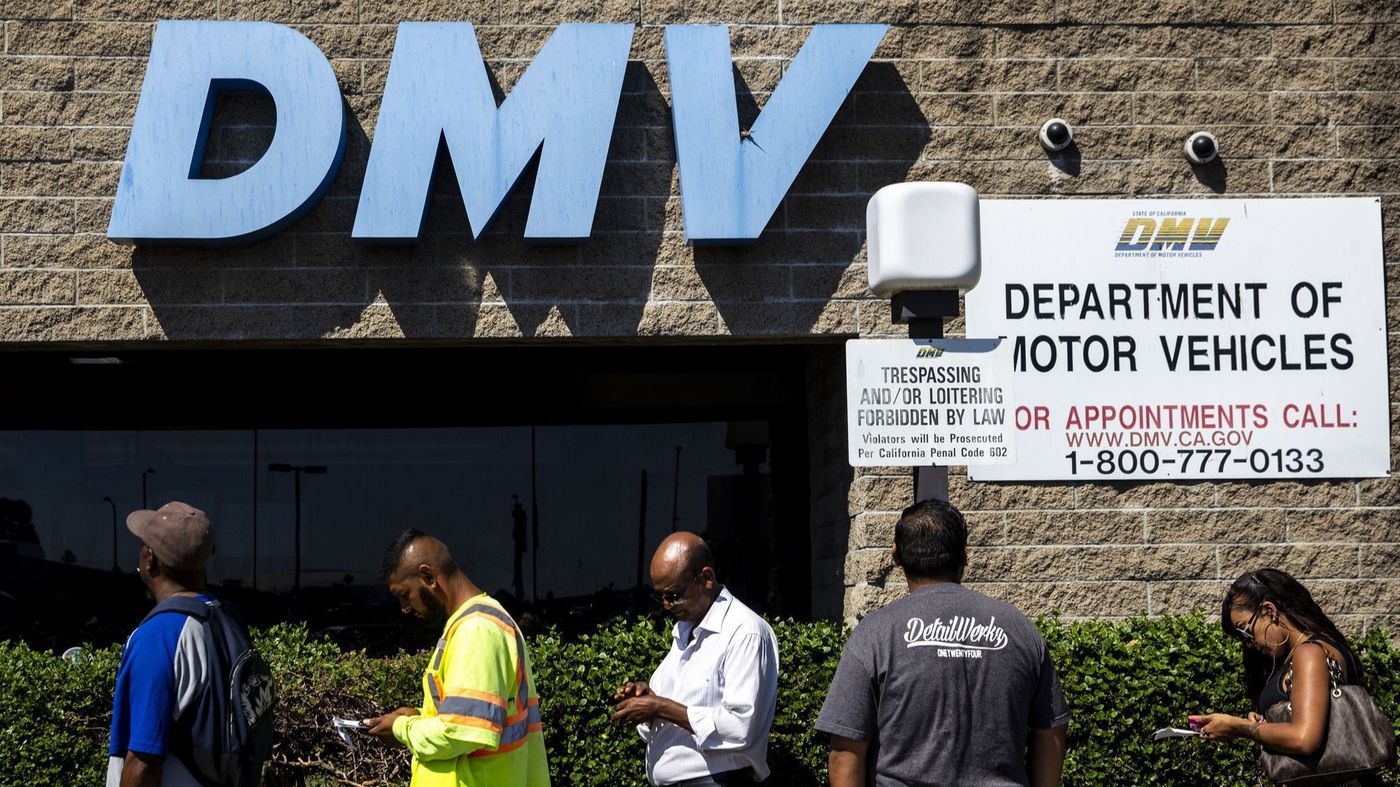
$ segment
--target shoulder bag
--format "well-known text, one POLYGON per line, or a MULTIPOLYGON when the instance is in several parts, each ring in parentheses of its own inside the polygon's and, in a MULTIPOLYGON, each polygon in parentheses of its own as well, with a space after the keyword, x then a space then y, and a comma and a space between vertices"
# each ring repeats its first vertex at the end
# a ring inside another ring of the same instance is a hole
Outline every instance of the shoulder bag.
MULTIPOLYGON (((1276 752, 1261 746, 1260 760, 1267 778, 1273 783, 1293 787, 1336 784, 1378 772, 1396 761, 1396 734, 1390 722, 1361 685, 1340 685, 1341 666, 1328 657, 1331 688, 1327 726, 1323 746, 1316 754, 1302 757, 1276 752)), ((1286 723, 1292 720, 1292 702, 1283 700, 1268 708, 1263 715, 1267 723, 1286 723)))

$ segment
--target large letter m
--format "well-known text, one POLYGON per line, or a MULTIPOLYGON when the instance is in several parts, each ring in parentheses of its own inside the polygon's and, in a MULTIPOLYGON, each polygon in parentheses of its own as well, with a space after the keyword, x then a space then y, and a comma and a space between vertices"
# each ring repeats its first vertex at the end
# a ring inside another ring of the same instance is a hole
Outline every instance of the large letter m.
POLYGON ((474 237, 480 238, 505 202, 510 191, 536 154, 541 156, 524 237, 539 241, 581 241, 590 235, 633 31, 632 25, 561 24, 498 108, 471 23, 402 23, 398 32, 353 231, 356 240, 412 243, 420 237, 440 142, 446 142, 474 237))

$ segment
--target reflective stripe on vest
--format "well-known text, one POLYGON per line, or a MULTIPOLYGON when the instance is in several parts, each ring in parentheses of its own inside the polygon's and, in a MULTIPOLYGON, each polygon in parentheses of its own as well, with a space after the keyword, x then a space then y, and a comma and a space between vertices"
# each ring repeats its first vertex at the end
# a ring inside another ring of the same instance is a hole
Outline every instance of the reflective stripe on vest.
POLYGON ((482 692, 471 692, 464 690, 457 690, 460 692, 442 698, 436 705, 438 716, 450 722, 486 728, 499 733, 507 720, 507 708, 505 702, 482 692))
POLYGON ((482 758, 507 753, 524 745, 530 732, 542 732, 542 727, 536 699, 532 698, 528 702, 526 712, 512 718, 502 732, 498 746, 495 750, 481 749, 476 750, 467 755, 471 758, 482 758))
POLYGON ((436 712, 444 721, 478 727, 499 732, 500 740, 496 749, 479 749, 470 753, 468 757, 483 758, 511 752, 525 744, 530 733, 543 731, 536 698, 530 698, 525 663, 525 641, 509 615, 494 607, 484 604, 475 604, 461 612, 450 622, 443 637, 439 640, 426 675, 429 693, 436 712), (480 614, 515 637, 517 648, 516 678, 517 690, 513 699, 517 712, 509 715, 506 701, 486 693, 457 688, 449 695, 437 675, 447 643, 457 627, 468 618, 480 614))
MULTIPOLYGON (((455 616, 446 628, 443 637, 439 639, 428 669, 425 674, 431 699, 438 714, 451 713, 442 711, 442 704, 445 700, 443 687, 437 677, 448 640, 457 627, 470 616, 483 615, 516 637, 519 652, 523 655, 523 641, 509 616, 500 610, 485 604, 474 604, 455 616)), ((517 668, 517 686, 522 672, 518 659, 517 668)))

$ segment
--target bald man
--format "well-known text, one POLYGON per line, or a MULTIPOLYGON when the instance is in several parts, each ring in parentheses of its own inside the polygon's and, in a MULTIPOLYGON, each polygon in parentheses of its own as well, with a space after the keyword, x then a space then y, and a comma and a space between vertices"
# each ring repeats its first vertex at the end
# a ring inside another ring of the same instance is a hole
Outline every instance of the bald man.
POLYGON ((422 708, 405 707, 379 717, 364 720, 371 734, 386 743, 406 745, 412 755, 412 787, 548 787, 550 782, 536 694, 528 652, 515 621, 496 600, 487 595, 461 571, 442 542, 418 530, 406 530, 386 548, 381 569, 383 577, 403 611, 431 621, 447 621, 423 679, 424 699, 422 708))
POLYGON ((649 567, 656 598, 675 621, 671 648, 648 682, 634 681, 623 684, 614 697, 614 724, 634 724, 647 744, 647 776, 650 784, 700 787, 739 785, 763 780, 770 773, 766 761, 767 742, 776 704, 778 653, 771 627, 718 582, 710 550, 699 536, 681 531, 666 538, 658 548, 649 567))

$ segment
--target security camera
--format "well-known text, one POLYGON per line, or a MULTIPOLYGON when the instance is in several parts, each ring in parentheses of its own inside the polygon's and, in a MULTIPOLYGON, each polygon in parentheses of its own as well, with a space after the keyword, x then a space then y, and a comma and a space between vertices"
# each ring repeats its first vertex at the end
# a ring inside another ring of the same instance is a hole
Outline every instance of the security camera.
POLYGON ((1038 133, 1039 141, 1046 150, 1052 152, 1058 152, 1063 150, 1073 143, 1073 132, 1071 126, 1065 121, 1059 118, 1052 118, 1044 123, 1038 133))
POLYGON ((1194 165, 1204 165, 1213 161, 1218 157, 1219 148, 1217 140, 1213 134, 1204 131, 1191 134, 1187 139, 1184 146, 1184 152, 1187 159, 1194 165))

